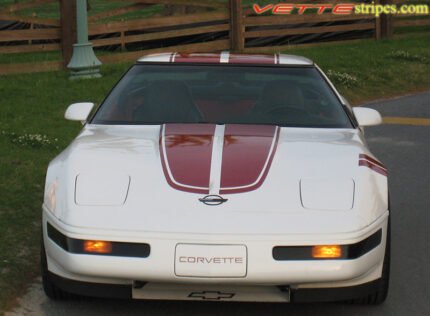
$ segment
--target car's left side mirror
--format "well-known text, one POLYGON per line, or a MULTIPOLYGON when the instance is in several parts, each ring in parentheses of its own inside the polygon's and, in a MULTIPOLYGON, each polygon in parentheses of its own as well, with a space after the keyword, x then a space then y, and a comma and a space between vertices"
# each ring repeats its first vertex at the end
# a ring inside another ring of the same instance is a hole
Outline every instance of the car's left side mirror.
POLYGON ((80 121, 85 123, 90 113, 94 106, 94 103, 88 102, 83 102, 79 103, 75 103, 70 105, 67 109, 65 113, 65 118, 68 120, 76 121, 80 121))
POLYGON ((373 109, 361 107, 354 107, 353 109, 354 115, 355 115, 359 125, 360 126, 364 127, 365 126, 371 126, 378 125, 382 123, 382 118, 379 112, 373 109))

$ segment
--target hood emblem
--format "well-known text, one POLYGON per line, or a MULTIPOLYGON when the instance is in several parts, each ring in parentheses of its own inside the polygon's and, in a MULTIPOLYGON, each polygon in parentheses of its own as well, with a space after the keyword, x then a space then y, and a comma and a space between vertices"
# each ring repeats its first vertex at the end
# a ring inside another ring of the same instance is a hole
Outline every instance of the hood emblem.
POLYGON ((198 200, 206 205, 212 206, 216 206, 224 203, 228 201, 228 199, 226 199, 218 195, 208 195, 198 200))

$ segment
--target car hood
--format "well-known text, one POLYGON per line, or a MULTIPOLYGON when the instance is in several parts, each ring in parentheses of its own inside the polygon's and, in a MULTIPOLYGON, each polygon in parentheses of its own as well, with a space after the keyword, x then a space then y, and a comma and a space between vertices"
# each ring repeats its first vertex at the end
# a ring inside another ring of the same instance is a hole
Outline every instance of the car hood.
POLYGON ((50 166, 47 179, 47 193, 54 182, 58 188, 55 215, 66 223, 82 227, 98 227, 141 231, 203 233, 301 233, 314 230, 317 224, 320 232, 333 230, 333 218, 338 224, 337 231, 354 231, 373 222, 385 207, 382 203, 386 178, 370 170, 359 166, 359 154, 368 153, 358 130, 344 129, 282 128, 276 126, 191 124, 166 124, 150 126, 115 126, 87 125, 76 139, 50 166), (215 205, 208 205, 202 202, 203 197, 215 195, 215 205))

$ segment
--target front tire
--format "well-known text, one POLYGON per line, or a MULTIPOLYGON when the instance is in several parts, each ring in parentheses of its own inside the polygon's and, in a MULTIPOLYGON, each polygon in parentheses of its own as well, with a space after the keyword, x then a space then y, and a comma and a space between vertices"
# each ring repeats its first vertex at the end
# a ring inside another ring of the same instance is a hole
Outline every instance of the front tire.
POLYGON ((53 300, 63 300, 67 299, 71 297, 71 295, 57 287, 52 280, 49 270, 48 270, 46 253, 43 240, 43 235, 41 241, 41 249, 40 258, 41 266, 41 270, 43 289, 47 297, 53 300))
POLYGON ((386 246, 382 274, 381 278, 377 282, 375 290, 367 295, 363 297, 355 299, 351 301, 352 304, 363 305, 378 305, 382 304, 386 300, 388 293, 389 287, 390 265, 391 240, 391 239, 391 212, 388 220, 387 229, 386 246))

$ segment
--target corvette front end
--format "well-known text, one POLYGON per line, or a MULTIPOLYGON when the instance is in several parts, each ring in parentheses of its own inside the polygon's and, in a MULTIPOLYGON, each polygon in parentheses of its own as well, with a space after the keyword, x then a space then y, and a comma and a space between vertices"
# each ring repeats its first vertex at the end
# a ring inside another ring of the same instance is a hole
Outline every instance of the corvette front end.
MULTIPOLYGON (((255 67, 242 65, 243 60, 231 55, 241 66, 231 68, 233 72, 225 77, 235 88, 228 98, 224 95, 215 97, 209 93, 217 73, 206 74, 209 86, 194 78, 162 85, 158 79, 142 88, 125 80, 119 87, 131 85, 133 92, 113 94, 115 102, 102 106, 70 146, 51 162, 47 172, 43 213, 42 270, 45 292, 54 299, 65 293, 122 298, 286 302, 352 300, 379 303, 386 297, 389 256, 389 214, 387 170, 367 149, 361 129, 354 125, 353 115, 336 103, 337 92, 326 85, 323 90, 308 91, 307 85, 293 87, 293 80, 268 82, 255 104, 237 95, 241 88, 248 93, 253 79, 241 87, 237 80, 244 80, 246 71, 255 67), (218 107, 230 104, 229 119, 214 118, 210 108, 218 97, 223 99, 218 107), (277 85, 283 90, 287 82, 288 94, 282 98, 275 94, 265 95, 277 85), (316 110, 296 108, 299 101, 305 104, 320 104, 316 110), (292 95, 296 101, 284 107, 277 104, 292 95), (175 103, 181 110, 174 108, 164 113, 159 109, 175 103), (312 96, 307 102, 301 88, 312 96), (114 108, 125 103, 131 108, 114 108), (145 98, 134 95, 143 91, 145 98), (123 101, 132 95, 131 103, 123 101), (236 110, 244 116, 234 116, 236 110), (160 88, 171 92, 162 94, 160 88)), ((293 63, 290 76, 308 76, 320 84, 322 78, 312 63, 306 59, 278 56, 274 62, 293 63)), ((157 72, 157 78, 165 73, 164 56, 142 73, 157 72)), ((213 57, 199 66, 181 66, 200 76, 200 67, 213 71, 213 57)), ((285 76, 282 71, 258 67, 261 76, 285 76)), ((144 64, 154 63, 152 58, 144 64)))
MULTIPOLYGON (((136 295, 141 298, 133 286, 137 283, 142 285, 155 284, 169 288, 177 284, 191 286, 194 290, 189 293, 172 291, 170 298, 166 292, 161 299, 189 299, 188 294, 198 290, 204 291, 208 288, 221 290, 233 286, 241 287, 242 291, 248 287, 268 290, 274 287, 278 289, 287 288, 291 290, 352 287, 377 280, 381 275, 386 239, 388 214, 386 213, 372 225, 361 231, 347 234, 318 235, 306 236, 297 235, 267 236, 243 235, 225 235, 219 236, 209 235, 168 234, 104 231, 99 231, 95 234, 91 229, 78 229, 62 224, 49 215, 46 219, 45 235, 48 264, 51 272, 64 279, 99 284, 117 284, 129 287, 130 298, 136 295), (100 240, 127 245, 129 253, 113 252, 107 255, 86 252, 81 248, 70 247, 79 240, 100 240), (341 245, 344 252, 343 258, 329 259, 312 258, 312 248, 316 245, 334 245, 341 245), (138 245, 132 252, 130 245, 138 245)), ((267 300, 267 296, 260 297, 254 296, 252 300, 256 301, 267 300)), ((274 295, 280 299, 286 300, 291 298, 284 296, 274 295)), ((325 300, 323 295, 319 300, 325 300)))

